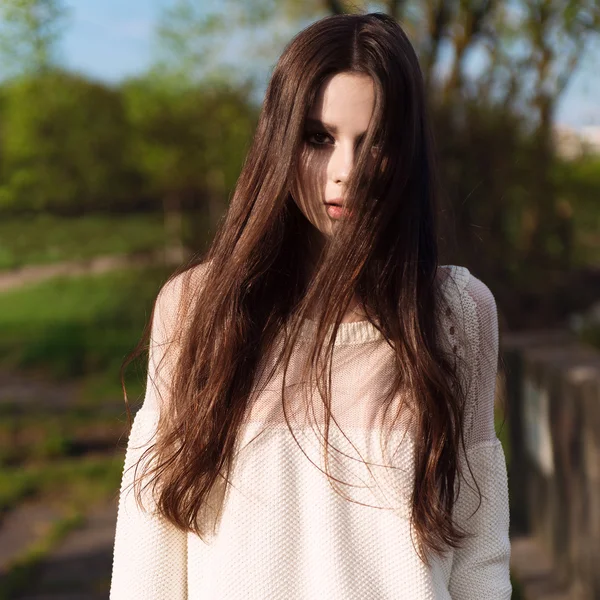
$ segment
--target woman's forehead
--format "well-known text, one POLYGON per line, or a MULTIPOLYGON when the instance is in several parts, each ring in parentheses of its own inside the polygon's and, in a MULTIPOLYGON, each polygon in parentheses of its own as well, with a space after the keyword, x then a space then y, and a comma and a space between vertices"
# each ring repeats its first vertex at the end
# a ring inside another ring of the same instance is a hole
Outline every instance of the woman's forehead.
POLYGON ((315 124, 320 124, 333 133, 343 129, 347 131, 355 129, 361 132, 367 129, 374 108, 375 100, 375 92, 373 80, 369 75, 360 73, 338 73, 325 80, 319 88, 315 101, 309 112, 307 120, 315 124))

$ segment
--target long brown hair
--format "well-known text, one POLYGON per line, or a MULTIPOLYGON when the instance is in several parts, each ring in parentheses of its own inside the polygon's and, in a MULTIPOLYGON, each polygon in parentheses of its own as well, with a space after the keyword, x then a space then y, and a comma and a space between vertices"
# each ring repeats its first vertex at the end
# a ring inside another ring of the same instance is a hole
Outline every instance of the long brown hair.
MULTIPOLYGON (((411 398, 416 414, 414 489, 411 500, 411 520, 421 546, 438 553, 458 545, 466 535, 451 519, 460 469, 459 447, 465 448, 463 432, 465 392, 455 358, 439 344, 439 320, 433 317, 442 309, 436 229, 436 204, 439 191, 434 147, 421 71, 415 51, 397 21, 381 13, 328 16, 300 32, 287 46, 273 71, 253 140, 226 213, 207 252, 173 274, 167 285, 188 275, 179 295, 181 308, 167 366, 169 371, 161 390, 169 410, 161 410, 155 442, 145 451, 153 456, 136 482, 138 503, 142 504, 139 483, 148 477, 156 496, 156 510, 181 530, 207 534, 202 508, 230 473, 239 430, 244 421, 264 357, 282 340, 276 359, 286 372, 305 318, 315 322, 317 333, 305 364, 306 381, 317 381, 327 416, 324 450, 327 458, 330 411, 329 391, 335 335, 354 294, 363 299, 368 321, 380 331, 395 356, 396 371, 388 398, 400 394, 411 398), (374 112, 344 195, 354 214, 324 243, 315 265, 308 269, 306 244, 314 237, 314 229, 289 195, 303 141, 305 119, 322 82, 330 75, 342 72, 366 73, 372 77, 376 92, 374 112)), ((125 364, 148 340, 148 326, 142 340, 125 364)), ((285 415, 285 375, 281 389, 285 415)))

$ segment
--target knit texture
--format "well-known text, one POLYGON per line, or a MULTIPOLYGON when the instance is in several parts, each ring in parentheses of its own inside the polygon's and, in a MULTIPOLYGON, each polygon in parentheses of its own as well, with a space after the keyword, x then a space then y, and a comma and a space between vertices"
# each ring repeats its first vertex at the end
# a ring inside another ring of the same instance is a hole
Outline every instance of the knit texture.
MULTIPOLYGON (((505 457, 494 428, 494 402, 498 354, 498 322, 495 300, 488 287, 465 268, 453 265, 441 267, 444 307, 440 315, 441 345, 465 367, 459 371, 468 390, 465 427, 467 455, 476 486, 465 463, 454 515, 456 523, 474 536, 442 557, 432 556, 430 568, 421 563, 411 540, 410 501, 414 471, 412 452, 414 445, 410 413, 403 414, 390 429, 393 410, 385 415, 380 408, 393 372, 393 353, 375 326, 366 321, 342 323, 336 335, 331 389, 333 418, 329 430, 329 474, 339 480, 334 487, 327 479, 323 454, 324 412, 318 401, 309 411, 301 395, 286 397, 286 412, 296 439, 289 430, 281 409, 281 373, 269 381, 258 379, 246 422, 240 431, 240 450, 236 455, 221 520, 215 532, 206 543, 196 535, 182 533, 158 517, 138 509, 131 489, 137 461, 152 439, 161 410, 168 409, 168 369, 156 369, 167 353, 169 333, 179 316, 176 308, 181 289, 180 276, 161 289, 153 321, 146 393, 142 408, 136 413, 127 448, 119 502, 110 599, 115 600, 315 600, 385 600, 410 599, 497 600, 511 598, 508 486, 505 457)), ((285 380, 291 391, 297 387, 302 342, 285 380)), ((308 341, 316 332, 315 322, 304 322, 301 340, 308 341)), ((272 356, 264 358, 265 373, 278 350, 275 345, 272 356)))

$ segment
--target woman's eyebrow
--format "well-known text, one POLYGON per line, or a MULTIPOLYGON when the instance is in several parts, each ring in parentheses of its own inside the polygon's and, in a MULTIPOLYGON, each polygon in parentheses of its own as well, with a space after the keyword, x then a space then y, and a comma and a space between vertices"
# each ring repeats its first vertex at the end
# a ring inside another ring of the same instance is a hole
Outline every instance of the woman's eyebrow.
MULTIPOLYGON (((325 123, 318 119, 317 118, 307 117, 306 122, 307 126, 316 127, 328 130, 330 133, 337 134, 338 130, 336 126, 331 124, 325 123)), ((357 136, 357 139, 361 140, 364 138, 366 131, 357 136)))
POLYGON ((324 128, 328 130, 332 133, 336 134, 338 130, 336 126, 327 123, 323 123, 321 120, 314 118, 308 117, 306 120, 308 125, 316 127, 324 128))

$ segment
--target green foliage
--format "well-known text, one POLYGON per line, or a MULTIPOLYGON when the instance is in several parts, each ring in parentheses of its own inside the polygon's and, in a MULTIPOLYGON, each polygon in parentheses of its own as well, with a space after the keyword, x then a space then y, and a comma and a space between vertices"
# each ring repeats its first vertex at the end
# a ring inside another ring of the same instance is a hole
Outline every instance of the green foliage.
POLYGON ((525 303, 546 304, 547 315, 538 310, 535 315, 539 323, 574 310, 576 298, 564 302, 557 291, 571 268, 588 268, 600 264, 599 212, 597 198, 600 187, 598 160, 573 161, 565 162, 554 156, 550 162, 552 170, 542 175, 536 165, 539 158, 538 141, 523 119, 501 107, 489 107, 474 101, 462 101, 462 117, 459 121, 453 116, 458 109, 452 106, 438 107, 433 110, 442 172, 444 211, 450 218, 441 220, 443 261, 465 265, 485 279, 495 294, 497 302, 507 321, 517 328, 523 320, 532 327, 531 315, 526 315, 525 303), (547 196, 541 196, 535 177, 546 177, 547 196))
POLYGON ((44 494, 63 495, 73 498, 77 497, 83 503, 96 500, 100 494, 108 494, 117 489, 123 466, 121 453, 114 455, 82 459, 69 458, 10 468, 5 467, 0 470, 0 514, 13 507, 25 498, 44 494))
POLYGON ((600 191, 600 156, 591 154, 575 160, 558 161, 552 174, 552 178, 557 190, 557 200, 555 208, 565 220, 570 221, 573 233, 573 262, 575 266, 600 266, 600 205, 598 199, 600 191))
POLYGON ((600 350, 600 324, 590 324, 582 329, 582 330, 579 334, 581 341, 590 345, 600 350))
POLYGON ((36 477, 27 472, 20 469, 14 471, 3 468, 0 472, 0 515, 4 512, 18 504, 22 500, 35 494, 39 489, 36 481, 36 477))
POLYGON ((54 407, 45 405, 41 408, 29 406, 24 414, 18 414, 13 404, 0 421, 0 467, 8 467, 62 457, 82 455, 90 450, 95 451, 103 448, 114 449, 124 429, 118 421, 124 414, 123 401, 113 396, 112 402, 104 402, 105 415, 98 407, 91 407, 85 412, 76 407, 63 408, 60 412, 54 407))
POLYGON ((234 88, 230 86, 210 87, 197 86, 189 89, 178 89, 170 79, 149 76, 145 78, 130 80, 122 86, 129 121, 133 130, 133 155, 138 170, 143 173, 148 192, 163 195, 174 193, 185 195, 198 194, 214 191, 223 194, 234 185, 253 132, 257 115, 255 110, 247 104, 248 90, 234 88), (222 185, 215 191, 210 174, 216 170, 222 173, 222 185))
POLYGON ((49 429, 44 437, 38 441, 34 449, 35 454, 42 458, 50 459, 56 457, 67 455, 72 447, 73 441, 71 437, 63 433, 60 426, 56 426, 49 429))
POLYGON ((185 203, 200 206, 207 195, 216 194, 222 201, 234 185, 255 127, 257 110, 249 101, 250 87, 227 84, 201 85, 184 89, 169 75, 155 73, 125 82, 120 88, 115 89, 63 71, 53 70, 33 76, 22 77, 5 83, 0 90, 0 114, 3 118, 0 133, 0 211, 45 210, 73 214, 128 205, 155 205, 174 193, 185 203))
POLYGON ((63 32, 70 11, 62 0, 3 0, 0 4, 0 54, 5 74, 41 72, 57 64, 57 46, 63 32))
POLYGON ((117 91, 79 76, 60 71, 51 71, 37 76, 20 78, 5 85, 2 94, 3 125, 0 138, 0 150, 2 158, 0 184, 0 208, 47 209, 80 213, 87 208, 116 206, 139 182, 128 165, 129 155, 128 150, 129 138, 126 118, 120 95, 117 91))
POLYGON ((43 369, 56 377, 69 378, 98 373, 112 373, 116 380, 122 360, 135 346, 149 317, 152 303, 168 271, 161 268, 148 271, 120 271, 100 276, 91 276, 74 279, 60 278, 0 294, 0 328, 3 332, 0 342, 0 364, 7 368, 26 369, 43 369))
POLYGON ((162 193, 173 190, 202 189, 205 184, 205 173, 202 167, 202 159, 205 148, 203 132, 205 126, 200 98, 194 94, 174 94, 160 85, 154 85, 152 81, 143 79, 127 81, 123 90, 129 121, 132 125, 134 133, 134 151, 132 155, 135 159, 136 165, 145 176, 144 180, 150 191, 162 193))
POLYGON ((477 265, 481 273, 507 272, 513 274, 521 267, 521 241, 523 212, 532 199, 527 181, 529 174, 528 166, 534 154, 531 150, 531 142, 523 130, 523 122, 517 116, 497 108, 482 106, 475 102, 463 102, 463 119, 459 120, 453 117, 457 106, 438 106, 432 113, 438 141, 446 213, 450 212, 450 218, 442 222, 444 239, 449 262, 477 265))

